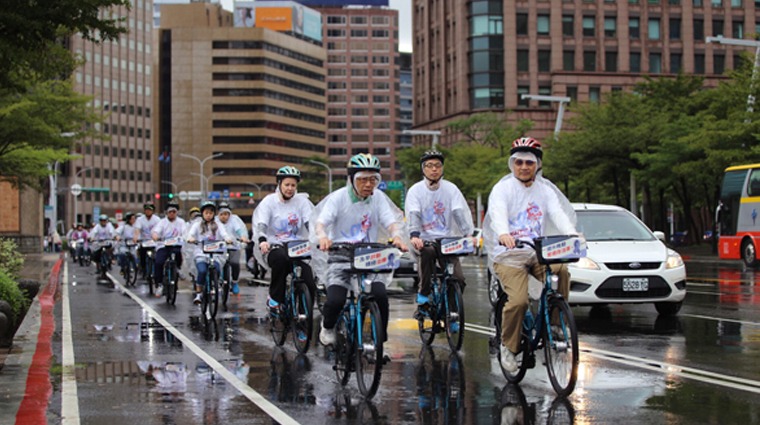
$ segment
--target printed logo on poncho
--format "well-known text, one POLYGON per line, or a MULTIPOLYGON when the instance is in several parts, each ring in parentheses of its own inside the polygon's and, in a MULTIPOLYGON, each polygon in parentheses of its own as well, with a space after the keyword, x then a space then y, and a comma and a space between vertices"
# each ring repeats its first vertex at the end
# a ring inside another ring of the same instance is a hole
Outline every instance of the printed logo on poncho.
POLYGON ((423 230, 427 231, 436 230, 446 230, 446 220, 445 215, 446 209, 443 203, 439 201, 435 201, 432 207, 424 209, 423 214, 423 230))
POLYGON ((359 223, 352 225, 350 229, 348 234, 341 232, 343 237, 351 241, 370 242, 369 235, 369 231, 372 226, 372 222, 371 213, 364 213, 360 222, 359 223))
POLYGON ((542 225, 543 213, 539 206, 532 202, 530 202, 527 209, 523 212, 520 212, 515 219, 509 221, 510 228, 513 229, 510 233, 514 238, 521 238, 525 237, 534 238, 542 235, 542 225))
POLYGON ((294 237, 298 234, 300 220, 297 214, 290 212, 287 217, 287 218, 279 220, 274 224, 275 236, 279 239, 286 239, 294 237))

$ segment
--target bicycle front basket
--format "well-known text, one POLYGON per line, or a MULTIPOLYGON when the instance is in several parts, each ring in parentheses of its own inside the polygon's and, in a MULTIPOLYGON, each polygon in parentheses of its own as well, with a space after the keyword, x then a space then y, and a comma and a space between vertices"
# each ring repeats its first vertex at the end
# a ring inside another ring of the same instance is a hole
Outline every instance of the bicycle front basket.
POLYGON ((543 237, 535 239, 536 249, 539 263, 544 264, 550 264, 576 262, 581 258, 586 256, 586 242, 584 238, 576 235, 558 235, 554 236, 543 237))

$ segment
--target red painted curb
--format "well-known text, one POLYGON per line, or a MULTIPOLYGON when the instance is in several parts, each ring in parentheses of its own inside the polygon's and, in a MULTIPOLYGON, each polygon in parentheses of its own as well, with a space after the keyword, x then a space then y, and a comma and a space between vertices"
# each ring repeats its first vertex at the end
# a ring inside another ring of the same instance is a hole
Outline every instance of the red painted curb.
POLYGON ((29 369, 24 397, 16 414, 16 424, 43 424, 48 422, 46 417, 49 400, 52 393, 52 385, 50 381, 50 363, 52 355, 52 336, 55 330, 55 320, 54 313, 55 295, 58 291, 60 270, 64 259, 60 258, 52 268, 48 283, 38 296, 41 310, 41 320, 35 352, 29 369))

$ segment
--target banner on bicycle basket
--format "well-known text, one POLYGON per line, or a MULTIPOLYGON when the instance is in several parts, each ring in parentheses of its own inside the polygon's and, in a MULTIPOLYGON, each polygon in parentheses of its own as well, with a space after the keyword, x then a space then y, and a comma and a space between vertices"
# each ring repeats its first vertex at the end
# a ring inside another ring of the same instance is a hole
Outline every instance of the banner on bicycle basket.
POLYGON ((310 257, 311 247, 308 241, 292 241, 287 244, 288 258, 297 258, 310 257))
POLYGON ((141 247, 144 248, 155 248, 156 246, 156 242, 152 240, 141 241, 141 247))
POLYGON ((393 270, 399 267, 401 253, 397 248, 390 247, 386 248, 357 248, 354 253, 353 267, 359 270, 388 271, 393 270))
POLYGON ((539 256, 540 263, 560 263, 573 262, 577 261, 581 258, 586 256, 586 243, 584 238, 574 235, 562 235, 545 237, 536 239, 537 249, 539 256))
POLYGON ((441 253, 444 255, 464 255, 469 254, 474 252, 474 248, 472 238, 468 237, 462 238, 447 238, 441 240, 441 253))
POLYGON ((226 252, 225 242, 221 241, 215 242, 208 242, 204 243, 203 248, 204 253, 217 253, 221 254, 226 252))
POLYGON ((176 237, 178 238, 170 238, 165 240, 164 245, 168 247, 175 246, 181 246, 183 242, 182 238, 176 237))

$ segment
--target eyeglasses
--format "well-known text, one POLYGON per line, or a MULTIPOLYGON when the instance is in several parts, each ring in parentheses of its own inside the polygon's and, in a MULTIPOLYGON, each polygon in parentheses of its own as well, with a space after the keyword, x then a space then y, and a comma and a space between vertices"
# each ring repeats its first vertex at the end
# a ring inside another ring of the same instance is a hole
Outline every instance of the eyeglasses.
POLYGON ((439 169, 443 167, 443 164, 439 162, 431 163, 429 162, 424 164, 424 168, 429 169, 439 169))
POLYGON ((357 177, 355 180, 357 184, 362 185, 369 183, 376 184, 378 183, 378 178, 373 176, 369 177, 357 177))
POLYGON ((514 162, 516 166, 521 166, 524 164, 527 166, 534 166, 536 163, 537 162, 533 160, 529 160, 515 159, 514 162))

